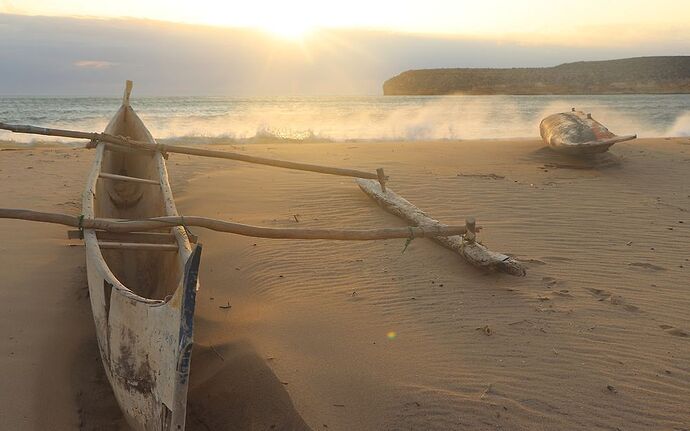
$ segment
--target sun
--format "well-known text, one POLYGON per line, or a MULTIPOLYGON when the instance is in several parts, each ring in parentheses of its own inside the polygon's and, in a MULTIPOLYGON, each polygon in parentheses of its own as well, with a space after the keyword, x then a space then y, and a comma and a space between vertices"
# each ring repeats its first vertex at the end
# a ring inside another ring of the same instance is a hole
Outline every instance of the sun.
POLYGON ((285 17, 281 19, 272 20, 271 22, 261 23, 260 28, 261 30, 278 38, 290 41, 301 41, 311 33, 314 31, 315 27, 305 20, 301 20, 294 16, 292 17, 285 17))

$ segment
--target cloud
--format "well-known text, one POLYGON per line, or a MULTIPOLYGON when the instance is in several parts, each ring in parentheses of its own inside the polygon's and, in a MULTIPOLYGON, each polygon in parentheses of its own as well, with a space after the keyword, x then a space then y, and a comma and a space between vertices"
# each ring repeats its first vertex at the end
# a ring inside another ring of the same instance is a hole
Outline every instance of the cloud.
POLYGON ((90 95, 95 96, 120 94, 123 80, 130 79, 136 81, 138 95, 216 95, 245 96, 381 94, 383 81, 408 69, 467 67, 527 67, 554 66, 565 62, 608 59, 655 55, 687 55, 690 51, 690 38, 676 38, 613 46, 594 45, 568 46, 551 41, 520 42, 514 39, 486 39, 454 36, 424 35, 373 30, 332 29, 316 31, 300 43, 277 39, 256 30, 169 23, 137 19, 86 19, 0 14, 0 94, 43 95, 90 95))
POLYGON ((117 63, 107 61, 91 60, 81 60, 73 63, 76 67, 80 68, 89 69, 105 69, 117 65, 117 63))

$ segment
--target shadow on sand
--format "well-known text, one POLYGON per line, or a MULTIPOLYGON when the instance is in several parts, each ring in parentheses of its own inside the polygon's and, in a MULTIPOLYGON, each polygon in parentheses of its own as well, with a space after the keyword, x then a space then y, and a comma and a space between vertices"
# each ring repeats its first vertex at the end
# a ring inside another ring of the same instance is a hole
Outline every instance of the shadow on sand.
MULTIPOLYGON (((196 344, 193 352, 187 414, 186 431, 266 430, 310 430, 295 409, 285 387, 249 343, 241 341, 212 347, 196 344)), ((104 371, 95 337, 82 345, 77 355, 73 372, 75 394, 79 408, 80 430, 122 431, 129 429, 120 411, 104 371)))
POLYGON ((609 152, 589 155, 577 156, 559 153, 547 147, 541 147, 525 156, 529 160, 543 164, 545 168, 559 169, 597 170, 620 167, 622 164, 622 159, 614 154, 609 152))

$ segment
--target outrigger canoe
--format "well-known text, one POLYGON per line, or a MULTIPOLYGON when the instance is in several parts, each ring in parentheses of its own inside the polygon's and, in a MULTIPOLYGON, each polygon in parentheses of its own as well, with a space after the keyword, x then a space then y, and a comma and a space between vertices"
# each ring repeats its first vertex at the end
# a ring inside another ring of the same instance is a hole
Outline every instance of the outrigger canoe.
POLYGON ((636 135, 617 136, 600 123, 593 119, 590 114, 586 114, 573 108, 572 112, 553 114, 543 119, 540 124, 540 133, 544 143, 556 151, 576 155, 586 155, 605 152, 616 143, 635 139, 636 135))
MULTIPOLYGON (((139 233, 117 233, 84 229, 89 292, 102 362, 118 403, 129 425, 135 430, 184 430, 187 394, 193 337, 193 321, 201 248, 197 245, 193 251, 187 231, 178 225, 155 232, 139 233)), ((83 218, 132 219, 178 215, 168 178, 165 158, 161 152, 121 148, 100 141, 95 148, 95 158, 83 198, 83 218)), ((155 140, 130 105, 129 100, 132 84, 128 80, 122 105, 105 129, 105 133, 155 144, 155 140)))
POLYGON ((404 238, 409 242, 420 237, 449 237, 439 243, 459 254, 469 263, 485 270, 500 271, 519 276, 525 275, 524 266, 510 256, 490 251, 476 240, 477 227, 474 218, 467 218, 465 226, 448 226, 432 218, 386 186, 388 179, 381 167, 375 173, 251 156, 244 154, 171 145, 159 145, 129 104, 132 82, 128 80, 122 105, 103 133, 96 133, 0 123, 0 130, 90 140, 89 148, 95 148, 95 158, 83 198, 83 207, 81 216, 0 207, 0 217, 58 224, 81 228, 68 234, 70 238, 83 238, 85 242, 89 291, 101 358, 115 396, 129 425, 136 431, 184 431, 193 336, 193 322, 201 249, 185 227, 198 226, 217 231, 262 238, 324 240, 374 240, 404 238), (234 160, 291 169, 358 178, 360 188, 385 209, 413 225, 399 228, 349 229, 267 228, 196 216, 178 216, 168 178, 165 155, 169 152, 234 160))

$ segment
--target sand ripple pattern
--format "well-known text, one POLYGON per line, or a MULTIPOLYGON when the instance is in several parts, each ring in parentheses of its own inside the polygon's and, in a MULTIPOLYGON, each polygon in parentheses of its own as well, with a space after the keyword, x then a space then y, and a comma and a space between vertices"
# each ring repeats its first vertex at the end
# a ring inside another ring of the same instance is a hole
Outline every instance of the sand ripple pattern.
MULTIPOLYGON (((280 241, 237 238, 229 246, 227 239, 203 231, 203 239, 213 247, 207 262, 217 273, 225 262, 237 283, 233 312, 242 305, 264 309, 251 320, 236 318, 237 327, 267 352, 280 352, 283 358, 272 367, 290 383, 288 390, 310 426, 320 429, 368 429, 412 430, 423 429, 530 429, 687 429, 690 425, 690 282, 690 212, 688 161, 675 156, 675 141, 616 146, 615 163, 575 170, 559 156, 540 151, 537 141, 409 144, 256 146, 253 153, 366 169, 384 165, 392 180, 390 187, 438 219, 448 223, 461 223, 470 214, 485 228, 480 237, 492 249, 516 255, 530 265, 527 278, 481 273, 429 240, 414 240, 403 254, 404 240, 373 242, 280 241)), ((231 167, 212 161, 204 162, 209 171, 186 183, 180 206, 189 212, 198 205, 216 212, 208 215, 276 227, 364 227, 404 225, 372 204, 349 179, 254 167, 231 167)), ((194 170, 183 163, 177 174, 194 170)))

